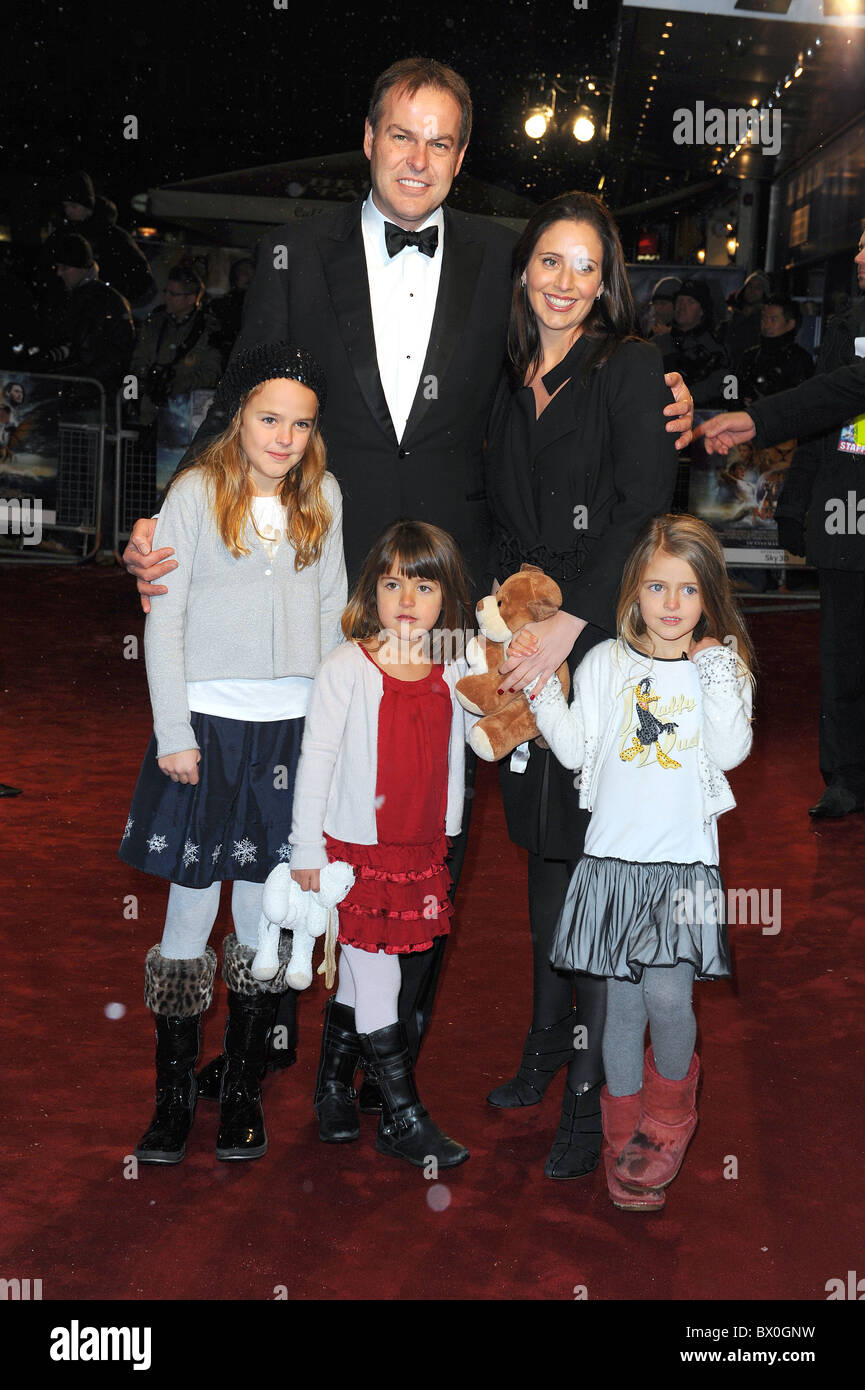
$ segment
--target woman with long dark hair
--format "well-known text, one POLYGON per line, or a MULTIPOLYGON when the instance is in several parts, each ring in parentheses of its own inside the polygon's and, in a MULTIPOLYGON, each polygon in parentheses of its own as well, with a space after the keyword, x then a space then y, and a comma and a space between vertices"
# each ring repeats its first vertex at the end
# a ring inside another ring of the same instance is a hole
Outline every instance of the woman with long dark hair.
MULTIPOLYGON (((488 492, 496 530, 496 569, 502 579, 525 562, 537 564, 560 585, 564 599, 560 614, 532 626, 513 644, 503 671, 502 688, 519 689, 538 677, 538 689, 566 658, 573 671, 591 646, 615 634, 615 607, 623 566, 638 532, 649 518, 669 509, 676 475, 676 451, 662 415, 671 398, 657 350, 637 337, 635 310, 618 232, 606 206, 592 194, 570 193, 548 202, 533 215, 514 251, 512 303, 508 339, 509 379, 502 382, 494 407, 488 442, 488 492)), ((600 1093, 603 1077, 601 1046, 605 1009, 604 979, 554 970, 548 961, 552 937, 574 866, 581 853, 589 814, 580 808, 573 776, 537 743, 501 764, 501 782, 510 837, 528 851, 529 910, 534 960, 533 1018, 517 1074, 487 1097, 493 1105, 508 1108, 538 1103, 559 1068, 568 1066, 560 1125, 544 1171, 552 1178, 576 1178, 596 1168, 601 1148, 600 1093)))

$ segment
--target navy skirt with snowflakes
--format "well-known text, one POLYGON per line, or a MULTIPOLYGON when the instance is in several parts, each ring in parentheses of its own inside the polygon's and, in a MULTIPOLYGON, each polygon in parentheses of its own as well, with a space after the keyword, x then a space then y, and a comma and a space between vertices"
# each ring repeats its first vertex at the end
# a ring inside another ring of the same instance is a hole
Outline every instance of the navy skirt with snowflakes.
POLYGON ((138 778, 120 848, 119 858, 136 868, 189 888, 205 888, 215 881, 239 879, 262 884, 276 863, 288 861, 293 791, 304 726, 304 718, 267 722, 248 722, 193 712, 190 719, 200 750, 197 786, 175 783, 158 768, 156 739, 152 737, 138 778))

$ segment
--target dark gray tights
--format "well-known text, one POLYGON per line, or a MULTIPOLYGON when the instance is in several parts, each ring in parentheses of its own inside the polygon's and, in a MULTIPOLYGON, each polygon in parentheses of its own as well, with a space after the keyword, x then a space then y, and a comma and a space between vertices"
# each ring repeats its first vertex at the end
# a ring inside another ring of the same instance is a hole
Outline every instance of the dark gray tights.
POLYGON ((607 1087, 612 1096, 634 1095, 642 1086, 645 1031, 648 1023, 656 1067, 661 1075, 671 1080, 682 1080, 688 1072, 696 1038, 696 1022, 692 1007, 693 966, 685 961, 674 966, 645 968, 640 982, 611 979, 606 980, 607 1001, 603 1045, 603 1056, 607 1087))

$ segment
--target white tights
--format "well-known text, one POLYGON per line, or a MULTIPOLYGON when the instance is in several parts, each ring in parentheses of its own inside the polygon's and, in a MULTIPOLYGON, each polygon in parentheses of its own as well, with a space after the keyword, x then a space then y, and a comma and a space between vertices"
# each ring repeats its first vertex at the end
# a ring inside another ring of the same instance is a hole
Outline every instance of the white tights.
POLYGON ((395 1023, 398 1018, 398 999, 401 983, 400 956, 382 951, 372 952, 348 945, 341 945, 336 1001, 355 1009, 355 1028, 359 1034, 368 1034, 395 1023))
MULTIPOLYGON (((190 959, 202 956, 218 913, 222 882, 216 881, 204 889, 194 889, 171 883, 161 948, 163 958, 190 959)), ((232 914, 237 938, 240 943, 256 950, 258 942, 258 931, 264 884, 235 880, 232 889, 232 914)))

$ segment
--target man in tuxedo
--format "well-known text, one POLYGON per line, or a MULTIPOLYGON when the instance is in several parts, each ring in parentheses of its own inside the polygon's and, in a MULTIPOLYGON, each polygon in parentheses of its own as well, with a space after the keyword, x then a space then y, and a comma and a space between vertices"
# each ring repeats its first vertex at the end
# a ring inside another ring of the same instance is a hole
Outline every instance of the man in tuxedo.
MULTIPOLYGON (((291 341, 306 348, 320 361, 328 380, 328 404, 323 423, 329 466, 340 482, 344 498, 343 531, 349 583, 355 578, 372 541, 387 523, 401 516, 427 520, 451 532, 459 543, 478 592, 486 579, 489 520, 481 477, 487 418, 504 360, 511 291, 511 254, 516 234, 483 218, 454 211, 443 202, 463 161, 471 130, 472 108, 468 86, 455 71, 433 60, 412 57, 393 64, 374 83, 362 145, 370 163, 371 194, 363 202, 279 228, 260 243, 255 277, 247 293, 241 332, 232 355, 260 342, 291 341)), ((415 1054, 428 1020, 446 937, 429 951, 400 957, 403 979, 399 1011, 415 1054)), ((149 554, 154 522, 138 521, 122 560, 137 579, 146 612, 148 594, 166 592, 154 582, 176 567, 170 549, 149 554)), ((228 424, 211 408, 184 462, 190 462, 205 441, 228 424)), ((688 391, 678 379, 676 418, 668 427, 688 431, 690 406, 688 391)), ((449 867, 456 882, 464 853, 465 830, 454 846, 449 867)))

